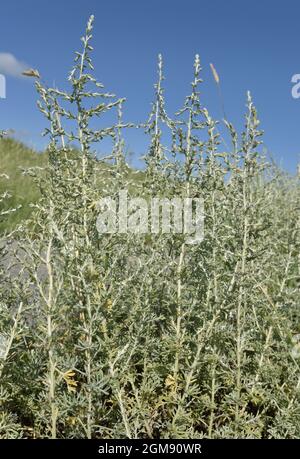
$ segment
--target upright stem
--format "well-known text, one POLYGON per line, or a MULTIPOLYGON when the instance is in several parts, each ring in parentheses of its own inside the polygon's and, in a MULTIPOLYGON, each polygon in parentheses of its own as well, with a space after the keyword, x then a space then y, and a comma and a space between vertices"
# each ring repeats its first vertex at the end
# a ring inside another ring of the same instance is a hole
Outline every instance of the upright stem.
MULTIPOLYGON (((182 272, 184 265, 184 260, 186 248, 186 244, 185 239, 181 246, 178 265, 177 270, 177 297, 176 320, 176 348, 174 370, 174 374, 175 390, 177 390, 178 382, 179 362, 180 354, 181 338, 182 334, 181 330, 182 314, 181 298, 182 294, 182 272)), ((186 158, 186 163, 189 163, 190 155, 191 141, 192 119, 192 113, 190 109, 189 115, 187 135, 186 158)), ((189 175, 186 179, 186 197, 188 198, 190 195, 190 190, 189 175)))
POLYGON ((211 394, 211 398, 210 403, 211 405, 209 422, 208 435, 209 438, 212 438, 213 425, 215 416, 215 403, 216 383, 216 364, 214 361, 212 371, 211 394))
POLYGON ((9 354, 14 340, 16 336, 19 323, 23 308, 23 302, 21 301, 18 308, 17 312, 14 318, 14 321, 13 326, 11 330, 10 335, 5 348, 5 351, 0 361, 0 378, 1 378, 4 366, 9 354))
POLYGON ((56 427, 58 414, 58 409, 55 402, 56 378, 56 365, 54 356, 53 345, 53 311, 54 303, 53 305, 54 284, 52 266, 51 256, 52 252, 52 246, 53 240, 51 236, 48 244, 46 256, 46 265, 48 277, 49 284, 48 288, 47 309, 47 327, 48 349, 48 360, 49 394, 48 394, 50 406, 51 414, 51 435, 52 439, 55 439, 57 435, 56 427))

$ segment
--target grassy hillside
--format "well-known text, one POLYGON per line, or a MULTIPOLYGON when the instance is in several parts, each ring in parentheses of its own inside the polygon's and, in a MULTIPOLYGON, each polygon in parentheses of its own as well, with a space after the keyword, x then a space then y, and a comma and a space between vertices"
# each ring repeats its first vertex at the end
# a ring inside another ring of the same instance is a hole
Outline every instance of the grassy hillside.
MULTIPOLYGON (((23 171, 29 168, 36 167, 42 167, 46 165, 46 154, 37 152, 29 148, 23 144, 11 138, 2 138, 0 141, 0 197, 7 191, 9 194, 9 198, 5 198, 0 204, 0 211, 10 209, 16 209, 16 211, 1 217, 0 222, 0 234, 13 229, 22 220, 28 218, 32 210, 29 204, 36 202, 39 196, 39 192, 33 180, 29 175, 25 175, 23 171)), ((99 161, 98 166, 97 186, 101 189, 105 181, 114 180, 115 174, 109 165, 105 162, 99 161)), ((144 173, 128 167, 126 176, 129 183, 131 182, 136 184, 144 179, 144 173)), ((75 149, 71 155, 78 155, 75 149)))
POLYGON ((5 210, 9 208, 17 208, 21 206, 17 211, 6 215, 0 221, 0 234, 7 230, 11 230, 21 220, 28 217, 31 211, 29 204, 36 201, 38 197, 38 192, 37 188, 33 182, 32 178, 23 174, 24 169, 37 166, 42 167, 45 163, 45 154, 35 152, 16 140, 10 138, 0 139, 0 196, 7 191, 11 196, 0 204, 0 210, 5 210), (4 173, 8 178, 4 177, 4 173))

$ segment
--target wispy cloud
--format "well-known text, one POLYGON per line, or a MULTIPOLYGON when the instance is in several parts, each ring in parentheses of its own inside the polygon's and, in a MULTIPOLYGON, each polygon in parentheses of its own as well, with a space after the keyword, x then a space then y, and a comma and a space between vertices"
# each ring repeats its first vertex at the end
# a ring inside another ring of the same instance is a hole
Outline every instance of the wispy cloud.
POLYGON ((22 77, 22 72, 28 68, 27 64, 23 62, 18 60, 13 54, 0 52, 0 73, 6 75, 16 77, 22 77))

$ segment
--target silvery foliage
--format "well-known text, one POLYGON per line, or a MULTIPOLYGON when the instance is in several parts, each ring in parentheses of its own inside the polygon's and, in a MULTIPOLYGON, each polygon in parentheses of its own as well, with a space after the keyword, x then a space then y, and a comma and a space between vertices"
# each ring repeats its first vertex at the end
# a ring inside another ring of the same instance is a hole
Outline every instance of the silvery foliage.
POLYGON ((295 351, 295 337, 299 334, 299 183, 267 163, 261 152, 262 133, 254 104, 248 92, 244 132, 240 136, 228 120, 215 121, 200 100, 201 74, 200 57, 196 55, 190 93, 173 120, 165 109, 163 63, 160 55, 154 101, 148 121, 139 125, 150 138, 145 172, 135 171, 127 165, 123 131, 136 125, 123 122, 124 101, 107 92, 92 74, 91 47, 93 20, 91 16, 69 79, 70 90, 66 91, 36 83, 40 98, 39 107, 49 124, 44 134, 49 135, 48 165, 45 171, 31 171, 42 196, 30 221, 24 223, 16 236, 23 255, 18 255, 22 273, 8 297, 7 289, 0 290, 3 309, 13 309, 13 316, 7 315, 0 331, 10 344, 1 363, 1 394, 5 411, 6 427, 0 423, 2 436, 69 438, 223 438, 296 438, 300 435, 299 408, 299 353, 295 351), (205 205, 205 237, 201 244, 187 244, 185 234, 100 234, 96 230, 97 204, 101 197, 116 196, 121 189, 127 189, 131 196, 203 197, 205 205), (104 139, 112 139, 112 153, 96 159, 94 149, 104 139), (105 127, 105 114, 116 112, 116 124, 105 127))

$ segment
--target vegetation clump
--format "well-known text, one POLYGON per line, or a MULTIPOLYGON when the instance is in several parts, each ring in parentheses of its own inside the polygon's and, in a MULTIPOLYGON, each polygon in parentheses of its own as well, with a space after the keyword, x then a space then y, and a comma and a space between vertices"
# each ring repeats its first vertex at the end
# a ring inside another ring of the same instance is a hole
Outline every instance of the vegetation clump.
MULTIPOLYGON (((299 179, 290 177, 267 162, 261 153, 262 133, 256 109, 248 92, 244 131, 239 135, 232 124, 223 120, 231 143, 223 141, 222 124, 213 119, 200 100, 201 72, 200 58, 196 54, 191 90, 182 107, 172 119, 165 111, 162 56, 158 63, 158 78, 151 115, 143 127, 149 138, 149 150, 145 157, 145 170, 142 177, 128 169, 122 132, 133 126, 122 121, 124 101, 107 92, 94 77, 91 58, 93 17, 91 16, 69 77, 70 92, 47 87, 36 81, 40 109, 48 123, 49 146, 38 167, 24 164, 39 196, 29 196, 34 203, 34 212, 6 236, 0 246, 2 261, 0 266, 0 438, 299 438, 300 426, 299 231, 299 179), (200 198, 204 200, 205 232, 202 243, 188 244, 186 234, 99 234, 96 225, 99 199, 106 196, 116 197, 125 188, 130 196, 200 198), (95 158, 93 147, 108 136, 114 144, 110 155, 100 160, 95 158), (103 127, 100 122, 104 113, 116 111, 115 125, 103 127), (13 238, 16 255, 6 257, 13 238), (171 140, 169 144, 164 141, 166 132, 171 140), (19 275, 12 274, 17 263, 19 275)), ((10 216, 15 207, 2 186, 0 202, 1 223, 10 216)), ((3 179, 12 190, 15 177, 7 172, 3 179)), ((2 141, 0 155, 10 141, 2 141)))

